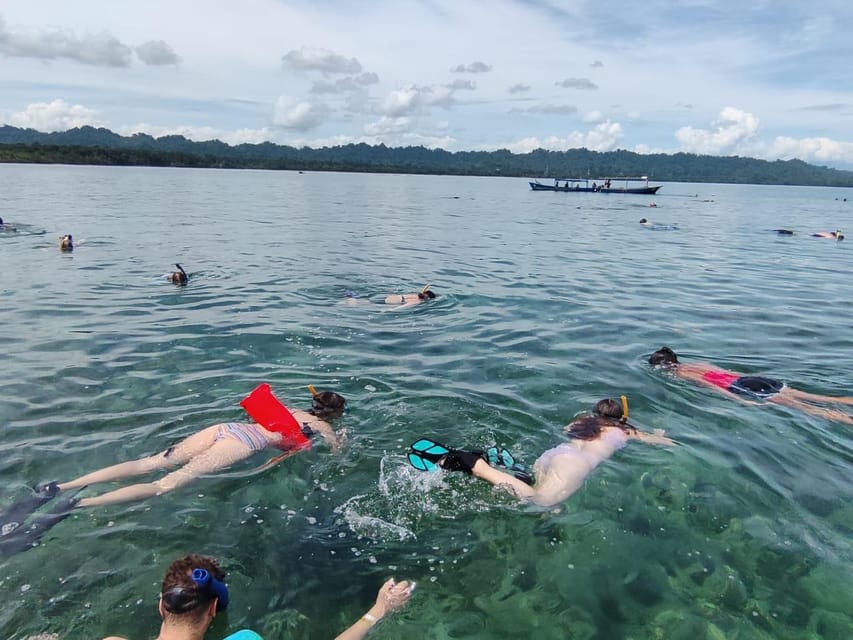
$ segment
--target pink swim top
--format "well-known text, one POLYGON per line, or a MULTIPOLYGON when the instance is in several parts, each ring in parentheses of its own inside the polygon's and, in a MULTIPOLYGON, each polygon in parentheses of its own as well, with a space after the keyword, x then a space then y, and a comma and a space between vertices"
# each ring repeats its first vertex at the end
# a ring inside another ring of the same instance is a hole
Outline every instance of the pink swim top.
POLYGON ((742 376, 722 370, 711 370, 702 374, 702 379, 712 385, 724 389, 728 389, 731 385, 742 376))

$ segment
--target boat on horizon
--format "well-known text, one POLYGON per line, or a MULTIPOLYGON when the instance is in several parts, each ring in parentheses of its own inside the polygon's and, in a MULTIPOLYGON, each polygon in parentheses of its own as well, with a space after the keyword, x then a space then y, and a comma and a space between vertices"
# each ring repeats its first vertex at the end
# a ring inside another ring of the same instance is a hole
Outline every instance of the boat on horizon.
POLYGON ((541 182, 539 177, 528 183, 532 191, 551 191, 589 193, 620 193, 654 195, 663 185, 650 185, 648 177, 644 176, 628 177, 623 177, 608 177, 595 179, 585 178, 555 178, 546 180, 553 180, 552 184, 541 182))

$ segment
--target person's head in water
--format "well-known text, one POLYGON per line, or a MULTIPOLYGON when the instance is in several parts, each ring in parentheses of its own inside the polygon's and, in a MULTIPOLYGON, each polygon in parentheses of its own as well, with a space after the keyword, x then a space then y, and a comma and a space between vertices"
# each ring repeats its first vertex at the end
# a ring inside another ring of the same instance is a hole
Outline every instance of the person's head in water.
POLYGON ((342 414, 346 405, 346 400, 343 396, 331 391, 321 391, 312 393, 312 407, 308 413, 323 418, 333 418, 342 414))
POLYGON ((673 350, 666 346, 663 346, 652 354, 649 358, 649 363, 654 366, 673 366, 678 364, 678 359, 676 354, 673 350))
POLYGON ((224 584, 225 573, 214 559, 197 554, 192 554, 175 560, 168 568, 161 584, 160 612, 163 618, 164 624, 187 624, 194 627, 204 625, 205 630, 217 612, 227 607, 227 589, 224 584))
POLYGON ((623 404, 618 400, 607 398, 598 401, 594 407, 593 411, 595 415, 604 418, 611 418, 619 421, 623 416, 623 404))
POLYGON ((648 220, 644 217, 645 218, 641 218, 639 222, 641 224, 647 224, 648 222, 648 220))
POLYGON ((417 295, 420 301, 431 300, 436 297, 436 294, 430 290, 430 285, 427 283, 417 295))

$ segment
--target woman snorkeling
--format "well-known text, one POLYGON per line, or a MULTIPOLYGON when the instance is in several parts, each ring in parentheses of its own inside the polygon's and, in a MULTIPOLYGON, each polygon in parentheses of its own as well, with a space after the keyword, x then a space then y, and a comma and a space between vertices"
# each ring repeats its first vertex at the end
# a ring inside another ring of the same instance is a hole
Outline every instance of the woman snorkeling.
MULTIPOLYGON (((477 451, 441 450, 424 453, 418 445, 423 441, 414 443, 412 453, 449 471, 462 471, 509 491, 520 498, 527 499, 541 506, 550 507, 567 499, 581 487, 586 477, 603 461, 609 458, 631 440, 638 440, 651 444, 674 446, 675 442, 664 435, 663 429, 648 433, 640 431, 627 422, 627 400, 623 395, 622 402, 612 399, 602 399, 594 406, 594 415, 579 418, 562 429, 569 440, 543 453, 535 462, 533 468, 535 481, 531 484, 512 472, 511 456, 508 462, 505 449, 490 450, 489 456, 477 451), (510 468, 510 472, 503 471, 486 462, 493 454, 499 464, 510 468)), ((429 468, 417 466, 410 453, 410 460, 419 468, 429 468)))
POLYGON ((751 376, 719 368, 709 363, 702 362, 685 364, 679 362, 677 355, 670 347, 663 346, 649 357, 650 364, 674 373, 677 377, 709 387, 742 401, 753 401, 762 400, 791 407, 816 416, 853 425, 853 417, 839 410, 823 408, 811 403, 836 403, 853 405, 853 397, 836 397, 814 394, 794 389, 777 380, 760 376, 751 376))
POLYGON ((431 300, 436 298, 436 294, 430 290, 430 285, 428 284, 423 287, 421 291, 415 294, 391 294, 385 298, 385 304, 403 306, 409 306, 414 305, 431 300))

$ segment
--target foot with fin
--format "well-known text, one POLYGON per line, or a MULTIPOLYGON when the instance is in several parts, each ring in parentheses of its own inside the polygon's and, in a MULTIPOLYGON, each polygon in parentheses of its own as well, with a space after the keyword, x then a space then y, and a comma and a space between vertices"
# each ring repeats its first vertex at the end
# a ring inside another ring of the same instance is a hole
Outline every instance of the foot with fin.
MULTIPOLYGON (((6 555, 12 555, 32 548, 37 545, 42 536, 54 526, 69 516, 79 502, 79 498, 72 495, 61 500, 54 504, 52 508, 43 514, 33 516, 32 513, 26 515, 23 522, 12 528, 0 538, 0 552, 6 555)), ((4 521, 4 528, 10 523, 4 521)))
POLYGON ((13 504, 4 512, 0 516, 0 537, 6 536, 10 534, 14 531, 30 517, 36 511, 59 493, 59 488, 55 482, 51 482, 40 487, 33 493, 22 498, 13 504))

